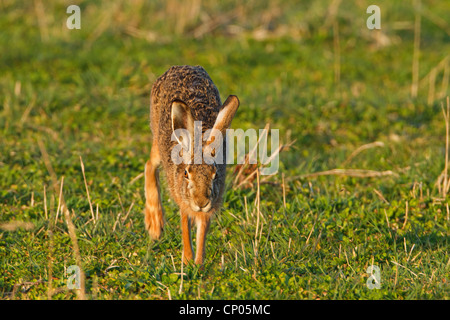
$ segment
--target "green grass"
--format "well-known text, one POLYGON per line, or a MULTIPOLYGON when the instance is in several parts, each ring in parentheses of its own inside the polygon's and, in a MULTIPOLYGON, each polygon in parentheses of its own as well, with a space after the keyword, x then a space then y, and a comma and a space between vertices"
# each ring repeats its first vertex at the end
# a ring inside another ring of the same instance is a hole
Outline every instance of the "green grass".
MULTIPOLYGON (((410 98, 415 14, 411 2, 378 1, 382 15, 382 34, 389 39, 388 45, 377 45, 377 32, 365 27, 367 1, 341 3, 336 19, 339 27, 340 79, 335 82, 336 47, 328 1, 294 2, 280 1, 222 2, 203 1, 200 14, 180 14, 175 1, 146 3, 142 1, 81 2, 82 30, 66 30, 66 1, 42 1, 43 9, 39 10, 39 1, 0 1, 0 71, 0 299, 47 299, 51 267, 52 299, 77 299, 75 290, 67 290, 67 268, 77 262, 63 211, 58 213, 59 189, 53 183, 47 166, 51 164, 59 183, 64 176, 63 195, 74 224, 86 281, 86 297, 94 299, 450 299, 449 197, 440 194, 436 183, 445 165, 445 123, 441 108, 450 92, 443 82, 444 68, 437 70, 435 96, 429 104, 429 80, 422 81, 416 98, 410 98), (182 281, 180 220, 177 208, 164 188, 163 195, 167 223, 162 240, 152 243, 145 231, 143 219, 143 178, 139 178, 150 151, 149 98, 152 82, 172 65, 183 64, 202 65, 217 85, 223 98, 236 93, 241 103, 232 128, 263 128, 267 122, 279 131, 283 143, 297 139, 291 148, 281 153, 279 173, 260 186, 260 213, 258 225, 257 187, 233 190, 231 166, 223 210, 214 220, 209 235, 205 267, 184 266, 182 281), (336 168, 394 171, 390 176, 367 178, 344 176, 309 177, 304 175, 336 168), (196 39, 193 35, 197 27, 233 10, 238 13, 227 22, 196 39), (381 289, 368 290, 366 268, 372 264, 381 268, 381 289), (95 216, 98 207, 98 220, 93 221, 80 163, 81 156, 95 216), (364 150, 346 162, 355 149, 378 140, 383 146, 364 150), (32 222, 25 228, 19 227, 19 222, 32 222), (44 149, 50 156, 45 164, 44 149)), ((423 3, 418 77, 422 79, 450 53, 449 1, 434 1, 432 5, 423 3)))

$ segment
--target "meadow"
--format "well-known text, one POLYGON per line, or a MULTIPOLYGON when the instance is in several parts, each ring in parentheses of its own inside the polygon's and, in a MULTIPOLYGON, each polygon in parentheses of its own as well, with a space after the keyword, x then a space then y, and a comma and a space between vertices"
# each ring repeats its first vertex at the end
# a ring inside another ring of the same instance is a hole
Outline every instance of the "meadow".
POLYGON ((232 1, 193 0, 185 1, 80 1, 81 30, 66 28, 68 0, 0 1, 0 287, 0 299, 190 299, 194 300, 219 299, 450 299, 449 141, 450 9, 449 1, 377 1, 381 11, 381 29, 367 29, 369 1, 232 1), (250 171, 236 165, 228 166, 227 187, 222 212, 214 218, 207 242, 205 265, 182 265, 179 211, 163 187, 163 202, 166 212, 166 226, 161 241, 150 240, 144 226, 144 166, 150 153, 149 102, 152 83, 172 65, 202 65, 214 81, 224 101, 229 94, 236 94, 242 102, 231 127, 279 129, 280 142, 286 146, 280 152, 280 168, 274 176, 249 176, 250 171), (80 266, 81 289, 68 289, 71 266, 80 266), (380 288, 371 287, 370 265, 379 267, 380 288))

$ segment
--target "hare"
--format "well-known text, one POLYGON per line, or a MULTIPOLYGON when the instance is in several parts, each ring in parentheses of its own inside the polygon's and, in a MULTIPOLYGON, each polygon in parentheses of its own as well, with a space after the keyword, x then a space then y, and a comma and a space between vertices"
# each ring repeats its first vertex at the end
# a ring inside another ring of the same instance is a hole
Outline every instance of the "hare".
MULTIPOLYGON (((231 94, 222 105, 218 90, 205 70, 200 66, 173 66, 155 81, 151 93, 150 116, 150 125, 153 137, 150 158, 145 167, 145 225, 152 239, 160 239, 164 225, 164 210, 161 202, 158 167, 161 163, 165 173, 169 191, 171 196, 180 209, 184 261, 185 265, 194 258, 193 254, 191 232, 191 224, 195 223, 197 228, 195 264, 203 264, 205 256, 205 243, 211 219, 220 209, 225 186, 225 177, 226 165, 225 161, 209 163, 204 159, 199 162, 193 162, 194 128, 194 121, 201 121, 202 128, 200 140, 200 146, 203 152, 210 144, 212 140, 205 134, 208 129, 220 130, 224 138, 239 105, 239 99, 231 94), (190 151, 186 153, 190 161, 184 161, 177 164, 173 161, 172 152, 176 144, 183 144, 190 151), (187 139, 177 137, 174 133, 176 129, 184 129, 189 133, 187 139)), ((220 148, 219 152, 225 153, 227 141, 223 138, 220 148)), ((211 155, 217 151, 213 150, 211 155)))

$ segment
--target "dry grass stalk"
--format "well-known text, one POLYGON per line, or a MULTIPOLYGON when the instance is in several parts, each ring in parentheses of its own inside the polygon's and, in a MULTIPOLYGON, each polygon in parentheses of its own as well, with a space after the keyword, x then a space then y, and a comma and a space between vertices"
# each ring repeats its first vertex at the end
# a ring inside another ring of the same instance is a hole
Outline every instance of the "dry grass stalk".
POLYGON ((413 52, 412 73, 411 95, 413 98, 417 98, 419 79, 419 65, 420 43, 421 21, 420 7, 421 8, 421 0, 414 0, 415 15, 414 32, 414 48, 413 52))
POLYGON ((319 241, 320 241, 322 234, 322 229, 320 229, 319 234, 312 248, 312 252, 315 252, 318 248, 320 249, 319 241))
POLYGON ((427 19, 443 30, 449 37, 450 35, 450 26, 446 20, 433 13, 428 9, 426 8, 422 8, 421 11, 422 16, 427 19))
POLYGON ((341 67, 340 46, 339 29, 339 25, 338 21, 335 17, 333 23, 333 36, 334 58, 334 80, 336 87, 336 93, 337 97, 340 97, 340 89, 341 67))
POLYGON ((130 206, 128 210, 126 215, 125 216, 122 221, 122 225, 125 224, 126 220, 127 222, 128 217, 131 212, 131 210, 133 207, 135 202, 133 201, 130 206))
POLYGON ((125 28, 125 33, 131 36, 136 38, 143 39, 151 43, 156 42, 156 41, 160 42, 163 37, 159 35, 155 32, 150 30, 141 30, 131 25, 130 25, 125 28))
POLYGON ((290 181, 300 179, 308 178, 312 178, 320 176, 326 176, 331 175, 346 176, 360 178, 384 177, 387 176, 398 176, 398 174, 390 170, 383 171, 379 171, 360 169, 334 169, 318 172, 306 174, 290 177, 286 180, 290 181))
POLYGON ((92 218, 95 223, 95 217, 93 208, 92 203, 90 197, 87 181, 86 182, 85 169, 84 164, 82 160, 82 158, 80 155, 80 160, 83 177, 86 190, 88 200, 92 217, 92 218))
POLYGON ((53 260, 54 244, 54 240, 53 235, 55 226, 53 222, 54 221, 53 216, 54 209, 50 211, 50 217, 48 217, 47 212, 46 192, 46 188, 44 185, 44 200, 45 216, 49 223, 47 232, 48 236, 48 278, 47 295, 47 299, 50 300, 52 299, 53 289, 53 260))
POLYGON ((430 72, 421 79, 418 85, 419 88, 425 86, 428 82, 428 94, 427 103, 431 104, 437 99, 441 99, 445 97, 449 83, 450 73, 450 55, 445 56, 437 65, 430 70, 430 72), (441 85, 439 90, 436 95, 436 80, 437 76, 441 74, 442 72, 442 80, 441 85))
POLYGON ((241 187, 251 187, 254 180, 255 180, 256 174, 258 168, 256 164, 248 164, 248 157, 246 156, 245 162, 241 165, 237 165, 235 171, 237 174, 234 181, 234 189, 237 189, 241 187))
POLYGON ((448 191, 449 184, 448 177, 448 172, 449 142, 449 134, 450 128, 449 124, 450 108, 449 97, 447 97, 447 112, 444 111, 444 107, 442 105, 442 110, 444 115, 446 130, 446 135, 445 156, 445 160, 444 177, 443 192, 443 196, 445 197, 448 191))
POLYGON ((387 214, 387 212, 385 208, 384 210, 385 218, 387 223, 388 229, 390 236, 391 240, 392 239, 391 228, 387 214))
POLYGON ((430 73, 429 82, 429 87, 427 103, 430 105, 434 102, 435 98, 435 87, 436 77, 437 71, 436 73, 436 68, 433 68, 430 73))
POLYGON ((61 207, 61 200, 63 199, 62 194, 63 187, 64 181, 64 177, 62 177, 60 185, 58 201, 58 204, 56 213, 55 222, 54 222, 56 226, 57 223, 59 214, 61 207))
POLYGON ((75 289, 79 300, 86 300, 85 287, 85 277, 84 272, 82 268, 82 261, 78 244, 75 227, 71 219, 69 210, 63 205, 64 213, 66 221, 68 228, 69 236, 71 240, 76 263, 79 268, 80 272, 80 289, 75 289))
POLYGON ((374 192, 379 198, 381 200, 387 204, 389 204, 389 203, 380 191, 374 188, 373 190, 374 192))
POLYGON ((228 24, 231 21, 239 17, 240 13, 240 8, 236 8, 235 10, 219 15, 213 17, 209 19, 205 22, 194 29, 191 34, 195 38, 201 38, 205 35, 213 31, 221 26, 228 24))
POLYGON ((133 184, 140 179, 144 177, 144 172, 143 172, 139 174, 131 180, 128 184, 131 185, 133 184))
POLYGON ((184 262, 183 264, 184 258, 184 250, 180 250, 182 251, 181 264, 181 274, 180 285, 178 294, 179 294, 180 296, 183 291, 184 272, 184 262))
POLYGON ((323 30, 325 30, 329 28, 334 22, 338 13, 340 5, 342 1, 343 0, 333 0, 330 5, 329 5, 327 10, 326 15, 324 18, 324 23, 321 28, 323 30))
POLYGON ((446 58, 446 62, 443 68, 444 69, 443 76, 440 93, 439 94, 438 99, 444 98, 447 91, 448 85, 449 87, 450 69, 450 56, 449 54, 446 58))
MULTIPOLYGON (((247 153, 244 159, 244 164, 237 164, 234 171, 235 177, 233 183, 233 189, 244 188, 251 188, 255 180, 256 180, 257 172, 264 165, 252 164, 249 163, 249 159, 256 158, 255 155, 257 151, 257 148, 263 136, 262 134, 259 138, 257 143, 252 150, 247 153)), ((294 144, 296 140, 294 140, 286 144, 282 144, 266 159, 266 163, 270 163, 272 159, 282 152, 287 150, 294 144)), ((269 175, 260 180, 260 184, 265 183, 274 175, 269 175)), ((269 127, 267 123, 264 129, 268 131, 269 127)))
POLYGON ((15 300, 15 295, 16 295, 18 290, 21 288, 21 292, 28 292, 32 286, 40 284, 46 282, 43 280, 36 280, 38 281, 30 282, 22 282, 14 285, 10 296, 11 298, 11 300, 15 300))
POLYGON ((166 2, 165 15, 175 28, 174 30, 176 34, 183 34, 189 25, 195 21, 198 17, 201 11, 202 1, 200 0, 178 1, 180 0, 170 0, 166 2))
POLYGON ((341 92, 340 91, 341 66, 340 42, 339 31, 339 25, 337 17, 342 0, 333 0, 329 6, 324 19, 324 23, 321 28, 323 30, 327 30, 331 25, 333 32, 333 43, 334 65, 334 82, 336 86, 336 90, 335 94, 339 97, 341 92))
POLYGON ((53 289, 53 282, 52 284, 53 276, 53 250, 54 246, 53 235, 53 231, 49 229, 48 231, 49 241, 48 265, 48 278, 47 295, 47 299, 50 300, 52 299, 53 289))
POLYGON ((22 86, 20 81, 16 81, 15 83, 14 90, 14 95, 17 97, 19 97, 21 93, 21 88, 22 86))
POLYGON ((417 274, 412 271, 406 267, 400 264, 395 261, 391 260, 393 261, 390 262, 398 266, 403 268, 408 271, 416 277, 417 277, 417 274))
POLYGON ((406 201, 405 215, 405 219, 403 225, 402 224, 402 229, 404 229, 406 225, 408 220, 408 216, 409 208, 408 201, 406 201))
POLYGON ((110 5, 110 7, 101 9, 102 13, 100 17, 100 21, 90 34, 85 42, 85 48, 90 48, 95 41, 107 30, 110 28, 113 23, 114 17, 120 12, 122 5, 122 1, 118 1, 114 2, 104 2, 110 5))
POLYGON ((49 172, 52 182, 53 191, 58 192, 58 186, 57 177, 54 171, 50 161, 49 156, 46 150, 45 146, 41 140, 37 140, 38 145, 40 149, 43 160, 48 172, 49 172))
POLYGON ((449 149, 449 144, 450 136, 449 138, 450 130, 450 125, 449 121, 450 117, 450 103, 448 95, 447 97, 447 110, 445 110, 442 103, 441 106, 445 123, 446 129, 445 155, 445 163, 443 172, 439 176, 436 182, 437 188, 438 186, 439 193, 444 199, 449 191, 450 186, 448 174, 449 149))
POLYGON ((408 262, 411 256, 413 249, 414 251, 415 245, 416 244, 413 244, 408 255, 407 262, 408 262))
POLYGON ((42 2, 42 0, 35 0, 34 3, 37 20, 41 37, 41 40, 46 43, 49 39, 49 29, 47 23, 47 17, 45 13, 46 11, 42 2))
POLYGON ((7 231, 15 231, 18 229, 23 229, 29 231, 29 230, 33 230, 35 227, 35 226, 32 222, 16 221, 12 221, 10 222, 6 222, 0 223, 0 230, 7 231))
POLYGON ((44 184, 44 207, 45 219, 48 220, 48 216, 47 201, 46 191, 46 187, 44 184))
MULTIPOLYGON (((255 169, 257 168, 257 164, 249 164, 249 159, 251 158, 255 158, 255 156, 257 149, 258 145, 259 145, 262 138, 262 134, 253 148, 253 149, 249 151, 249 152, 245 157, 244 162, 245 163, 236 165, 234 172, 237 173, 233 184, 236 185, 240 178, 243 173, 247 174, 247 177, 249 173, 250 174, 255 175, 256 173, 255 169)), ((268 130, 269 128, 269 123, 267 123, 264 129, 264 130, 268 130)))
POLYGON ((255 233, 254 248, 254 256, 255 266, 257 265, 258 247, 261 239, 262 229, 262 225, 261 228, 261 233, 258 241, 258 233, 259 229, 261 212, 260 209, 260 180, 259 169, 256 170, 257 174, 257 192, 255 202, 256 200, 256 211, 257 217, 255 233))
POLYGON ((363 151, 369 149, 377 147, 384 147, 384 143, 380 141, 377 141, 363 145, 359 147, 351 153, 351 155, 343 162, 342 166, 344 166, 348 164, 354 157, 363 151))
POLYGON ((314 231, 315 225, 317 221, 317 218, 313 225, 309 233, 305 243, 305 247, 307 245, 311 236, 313 231, 314 231))
MULTIPOLYGON (((58 183, 57 177, 53 168, 48 154, 44 144, 41 140, 37 140, 40 149, 44 163, 50 175, 52 182, 52 186, 56 194, 59 190, 59 204, 58 206, 64 214, 68 228, 69 234, 70 239, 71 237, 73 251, 75 257, 76 263, 80 270, 80 289, 77 289, 76 292, 79 300, 86 300, 85 287, 85 277, 84 272, 82 268, 81 261, 81 257, 79 249, 74 225, 71 219, 69 210, 66 205, 64 198, 63 191, 63 186, 64 178, 63 176, 59 185, 58 183)), ((53 292, 53 290, 49 292, 50 299, 53 292)))

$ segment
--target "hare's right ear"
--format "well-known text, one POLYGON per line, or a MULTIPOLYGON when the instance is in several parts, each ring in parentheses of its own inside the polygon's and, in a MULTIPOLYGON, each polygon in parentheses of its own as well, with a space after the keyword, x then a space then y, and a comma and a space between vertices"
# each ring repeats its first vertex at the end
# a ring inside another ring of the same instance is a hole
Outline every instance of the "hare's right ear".
POLYGON ((224 137, 227 128, 229 128, 240 103, 238 98, 234 95, 230 95, 223 104, 218 114, 214 125, 212 130, 219 130, 224 137))
POLYGON ((184 150, 190 150, 193 141, 194 129, 194 121, 191 113, 189 107, 183 102, 178 100, 172 101, 171 110, 172 136, 175 136, 176 140, 182 145, 184 150))

